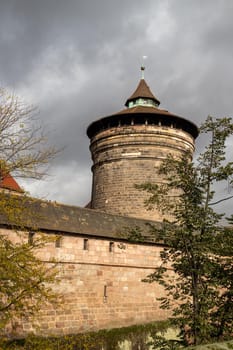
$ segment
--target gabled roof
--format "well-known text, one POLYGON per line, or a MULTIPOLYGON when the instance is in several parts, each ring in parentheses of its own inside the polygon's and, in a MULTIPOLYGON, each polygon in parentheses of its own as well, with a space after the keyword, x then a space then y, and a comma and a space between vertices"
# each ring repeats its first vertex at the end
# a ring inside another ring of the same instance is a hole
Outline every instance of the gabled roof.
POLYGON ((142 98, 147 98, 151 99, 156 102, 157 106, 158 104, 159 106, 160 102, 154 95, 151 91, 149 87, 144 79, 141 79, 136 89, 132 95, 128 98, 125 104, 125 106, 128 106, 129 102, 141 97, 142 98))
POLYGON ((14 178, 9 174, 8 174, 4 176, 2 180, 0 180, 0 188, 2 188, 13 191, 22 193, 23 191, 14 178))

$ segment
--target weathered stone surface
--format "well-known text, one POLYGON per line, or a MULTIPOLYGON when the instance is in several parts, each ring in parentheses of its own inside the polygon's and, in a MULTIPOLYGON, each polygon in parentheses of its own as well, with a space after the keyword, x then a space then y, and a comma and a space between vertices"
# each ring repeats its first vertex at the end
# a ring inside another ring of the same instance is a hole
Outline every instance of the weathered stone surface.
MULTIPOLYGON (((60 248, 55 247, 55 242, 51 242, 37 255, 47 264, 51 258, 56 259, 60 282, 53 286, 54 290, 62 295, 62 303, 55 307, 51 305, 42 306, 40 316, 36 319, 35 326, 32 320, 22 320, 18 326, 18 334, 25 334, 33 331, 44 335, 53 333, 58 335, 93 330, 139 324, 164 319, 168 316, 164 311, 160 310, 157 298, 163 294, 162 287, 155 283, 149 284, 141 281, 160 264, 160 251, 162 247, 151 243, 135 244, 126 241, 122 250, 121 241, 114 240, 114 250, 110 253, 109 248, 110 239, 89 237, 88 250, 83 250, 83 236, 63 235, 60 248)), ((20 237, 16 234, 9 230, 1 229, 0 233, 6 234, 14 241, 19 241, 20 237)), ((23 239, 27 239, 26 233, 23 239)))
MULTIPOLYGON (((51 259, 55 259, 57 263, 59 283, 53 285, 53 289, 64 297, 59 305, 42 305, 40 314, 36 320, 21 320, 15 327, 19 336, 34 331, 46 335, 58 335, 146 323, 167 318, 168 313, 160 309, 157 298, 165 295, 162 287, 156 283, 148 284, 141 282, 160 265, 160 253, 164 242, 155 241, 151 235, 149 223, 160 227, 163 217, 157 209, 148 211, 144 203, 148 196, 147 192, 136 189, 134 185, 148 182, 160 184, 165 179, 157 173, 161 162, 170 154, 178 157, 185 155, 191 158, 194 148, 194 140, 198 134, 198 129, 193 123, 169 112, 158 108, 159 100, 152 94, 143 78, 135 92, 126 102, 128 108, 110 116, 102 118, 92 123, 88 128, 87 133, 91 140, 90 146, 93 162, 93 185, 90 209, 68 206, 56 203, 31 199, 24 199, 23 195, 15 198, 21 206, 27 209, 21 223, 25 229, 34 228, 41 232, 62 237, 58 242, 51 242, 37 255, 46 264, 51 264, 51 259), (134 244, 127 239, 128 231, 138 227, 147 242, 134 244)), ((8 227, 15 222, 10 222, 0 212, 0 234, 5 234, 15 242, 28 239, 26 233, 19 236, 8 227)))
MULTIPOLYGON (((91 209, 83 208, 74 206, 70 206, 54 202, 30 198, 30 199, 23 200, 22 205, 29 207, 25 212, 26 215, 21 219, 25 226, 38 228, 45 231, 57 232, 75 235, 77 234, 81 234, 93 236, 126 239, 127 237, 128 230, 136 227, 140 228, 146 239, 152 240, 149 230, 148 223, 155 225, 160 225, 160 224, 150 220, 145 220, 110 214, 91 209)), ((0 212, 0 225, 7 225, 10 223, 5 216, 0 212)), ((20 202, 21 204, 22 198, 16 196, 15 200, 20 202)))
POLYGON ((162 176, 158 174, 158 169, 162 161, 170 154, 179 157, 185 154, 191 155, 194 150, 194 139, 192 135, 181 129, 177 129, 172 126, 137 124, 133 125, 121 125, 100 131, 91 139, 91 150, 93 161, 93 177, 92 200, 91 207, 108 213, 140 218, 157 221, 161 222, 164 218, 156 208, 148 211, 145 205, 145 200, 150 196, 147 192, 136 189, 135 185, 147 182, 160 184, 164 180, 162 176))

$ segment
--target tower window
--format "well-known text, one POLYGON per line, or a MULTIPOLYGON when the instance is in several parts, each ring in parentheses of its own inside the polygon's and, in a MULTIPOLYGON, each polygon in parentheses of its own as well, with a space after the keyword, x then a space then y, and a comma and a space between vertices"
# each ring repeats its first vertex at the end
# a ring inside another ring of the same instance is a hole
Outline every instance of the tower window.
POLYGON ((28 243, 29 245, 33 245, 33 241, 35 233, 33 232, 29 232, 28 235, 28 243))
POLYGON ((89 240, 85 238, 83 242, 83 250, 88 250, 89 248, 89 240))
POLYGON ((103 301, 106 302, 107 302, 107 285, 104 285, 104 290, 103 301))
POLYGON ((114 250, 114 242, 109 242, 109 252, 113 252, 114 250))
POLYGON ((55 242, 55 246, 56 248, 60 248, 62 244, 62 237, 57 237, 55 242))

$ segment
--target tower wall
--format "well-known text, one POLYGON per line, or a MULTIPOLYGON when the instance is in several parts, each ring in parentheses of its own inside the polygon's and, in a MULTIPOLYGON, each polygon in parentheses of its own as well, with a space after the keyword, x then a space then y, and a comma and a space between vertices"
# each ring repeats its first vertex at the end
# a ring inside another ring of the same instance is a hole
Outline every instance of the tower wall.
POLYGON ((176 129, 171 126, 140 124, 142 125, 131 125, 112 127, 99 132, 92 138, 90 147, 93 161, 93 167, 92 208, 113 214, 117 214, 159 221, 163 219, 160 212, 156 209, 148 211, 145 206, 145 201, 148 197, 148 193, 139 190, 135 188, 135 184, 141 184, 146 182, 159 183, 163 180, 157 171, 161 161, 171 154, 176 156, 180 156, 188 151, 193 153, 194 149, 194 138, 188 133, 180 129, 176 129))

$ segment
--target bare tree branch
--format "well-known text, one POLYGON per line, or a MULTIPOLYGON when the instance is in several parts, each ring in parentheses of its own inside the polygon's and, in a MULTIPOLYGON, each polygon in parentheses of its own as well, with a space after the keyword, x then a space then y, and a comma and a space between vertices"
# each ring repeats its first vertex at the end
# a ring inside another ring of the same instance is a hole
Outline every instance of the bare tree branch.
POLYGON ((222 202, 230 199, 233 198, 233 195, 222 199, 215 202, 209 203, 210 207, 211 206, 218 204, 222 202))
POLYGON ((58 153, 58 150, 47 144, 48 140, 47 134, 38 122, 37 117, 37 108, 26 104, 13 94, 8 93, 6 89, 0 88, 0 166, 1 176, 3 176, 10 172, 15 176, 20 177, 28 177, 36 179, 41 179, 46 173, 46 167, 51 159, 58 153))

